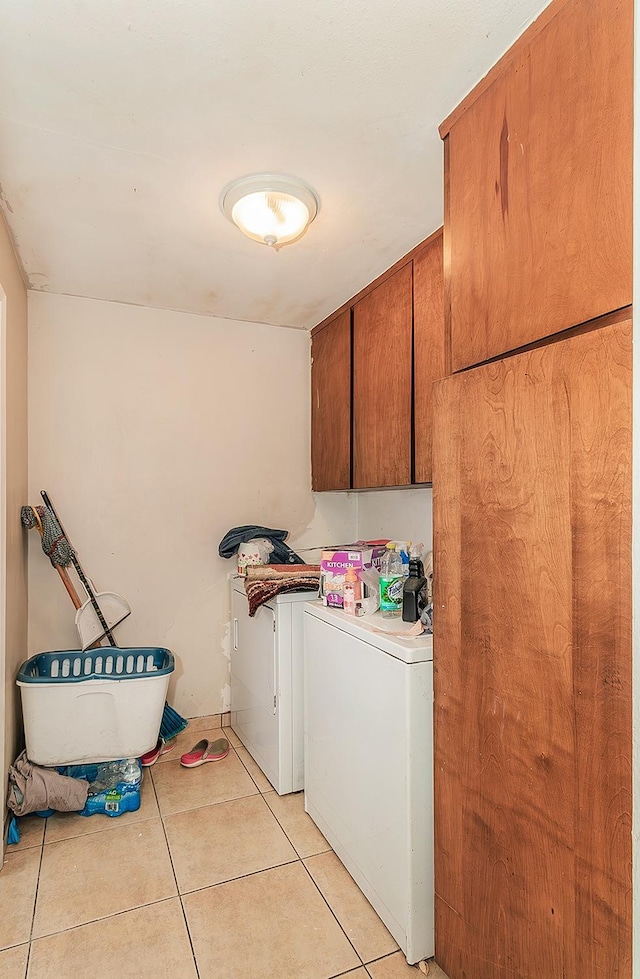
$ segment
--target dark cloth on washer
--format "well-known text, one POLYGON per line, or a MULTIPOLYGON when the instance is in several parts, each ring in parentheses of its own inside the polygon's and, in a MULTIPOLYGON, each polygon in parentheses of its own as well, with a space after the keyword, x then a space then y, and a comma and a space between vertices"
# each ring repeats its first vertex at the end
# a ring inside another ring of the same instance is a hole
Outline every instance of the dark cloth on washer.
POLYGON ((272 544, 274 549, 270 557, 269 563, 278 564, 304 564, 304 560, 284 542, 289 531, 273 529, 256 525, 246 525, 233 528, 224 536, 219 545, 218 552, 221 557, 229 558, 238 551, 240 544, 248 542, 256 538, 267 538, 272 544))

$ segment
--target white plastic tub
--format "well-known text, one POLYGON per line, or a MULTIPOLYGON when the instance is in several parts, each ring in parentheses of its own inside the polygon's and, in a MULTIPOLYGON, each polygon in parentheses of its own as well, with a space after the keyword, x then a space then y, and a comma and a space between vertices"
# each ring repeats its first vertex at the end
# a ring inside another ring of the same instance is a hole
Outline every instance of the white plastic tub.
POLYGON ((44 766, 87 764, 140 756, 155 746, 158 738, 170 675, 175 668, 173 655, 169 650, 157 647, 101 647, 87 651, 73 650, 42 653, 32 657, 22 665, 17 680, 21 693, 27 756, 32 763, 44 766))

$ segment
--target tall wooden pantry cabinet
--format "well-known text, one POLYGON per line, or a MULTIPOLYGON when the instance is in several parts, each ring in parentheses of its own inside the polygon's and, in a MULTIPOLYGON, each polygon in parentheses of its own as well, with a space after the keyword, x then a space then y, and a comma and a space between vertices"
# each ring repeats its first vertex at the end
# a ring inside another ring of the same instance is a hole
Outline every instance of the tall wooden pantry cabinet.
POLYGON ((436 943, 438 960, 452 979, 572 979, 630 977, 630 726, 630 519, 631 325, 629 319, 465 372, 436 383, 434 528, 437 532, 435 660, 436 666, 436 943))
POLYGON ((434 385, 434 607, 436 959, 452 979, 631 979, 631 240, 632 0, 555 0, 440 129, 445 141, 445 311, 453 374, 434 385))

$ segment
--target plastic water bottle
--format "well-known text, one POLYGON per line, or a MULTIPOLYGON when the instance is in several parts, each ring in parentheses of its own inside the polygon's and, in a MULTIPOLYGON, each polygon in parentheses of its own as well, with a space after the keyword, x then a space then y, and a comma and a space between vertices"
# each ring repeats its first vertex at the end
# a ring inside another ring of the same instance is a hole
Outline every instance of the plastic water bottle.
POLYGON ((121 764, 121 782, 129 784, 137 783, 141 777, 141 768, 138 759, 134 758, 130 758, 121 764))
POLYGON ((402 609, 404 577, 404 569, 401 554, 396 550, 394 544, 389 544, 382 560, 380 578, 380 607, 385 617, 392 617, 399 616, 402 609))

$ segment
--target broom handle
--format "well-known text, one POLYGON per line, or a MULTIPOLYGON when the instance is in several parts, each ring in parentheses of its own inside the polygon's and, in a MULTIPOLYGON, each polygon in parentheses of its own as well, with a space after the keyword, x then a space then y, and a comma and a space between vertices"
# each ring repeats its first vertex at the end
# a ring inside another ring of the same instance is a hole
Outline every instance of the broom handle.
POLYGON ((82 603, 65 569, 58 566, 55 567, 69 595, 76 610, 80 608, 82 603))
MULTIPOLYGON (((72 563, 88 596, 92 606, 111 646, 117 646, 116 642, 99 605, 89 582, 75 553, 70 545, 72 563)), ((69 542, 68 537, 60 520, 45 490, 41 490, 41 495, 46 507, 50 510, 57 522, 64 537, 69 542)))

